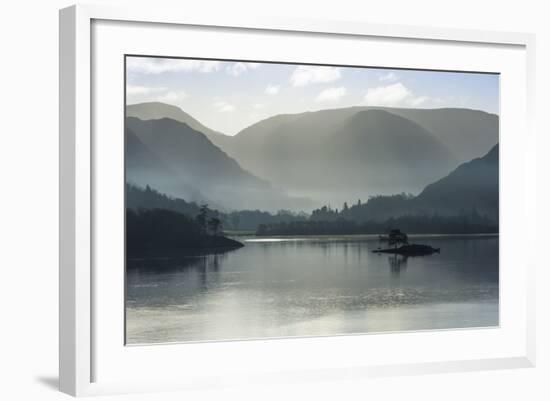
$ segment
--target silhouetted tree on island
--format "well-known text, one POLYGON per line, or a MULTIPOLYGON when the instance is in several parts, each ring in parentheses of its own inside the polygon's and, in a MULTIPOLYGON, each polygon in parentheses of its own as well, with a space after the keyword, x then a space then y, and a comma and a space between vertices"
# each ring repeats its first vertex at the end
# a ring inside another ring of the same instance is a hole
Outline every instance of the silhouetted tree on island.
POLYGON ((198 215, 195 218, 204 233, 208 232, 207 231, 207 222, 208 214, 210 213, 210 209, 209 209, 207 204, 204 204, 200 206, 200 207, 198 215))
POLYGON ((208 226, 211 234, 215 236, 219 235, 221 231, 222 227, 222 223, 220 219, 216 217, 211 217, 208 221, 208 226))

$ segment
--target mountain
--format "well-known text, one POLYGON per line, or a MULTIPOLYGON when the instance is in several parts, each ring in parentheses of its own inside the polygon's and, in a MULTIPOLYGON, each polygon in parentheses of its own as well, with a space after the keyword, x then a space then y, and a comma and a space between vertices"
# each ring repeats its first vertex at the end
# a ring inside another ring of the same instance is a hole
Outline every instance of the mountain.
POLYGON ((232 147, 241 140, 249 140, 253 138, 259 144, 267 140, 269 135, 279 135, 286 129, 293 129, 292 124, 297 123, 301 129, 300 136, 309 136, 326 135, 340 126, 344 120, 359 112, 367 110, 383 110, 407 119, 419 125, 430 132, 449 149, 457 160, 467 161, 483 155, 498 141, 499 119, 496 115, 477 110, 456 108, 424 109, 356 106, 347 108, 322 110, 314 112, 280 115, 268 118, 242 130, 233 139, 232 144, 224 144, 232 147))
POLYGON ((433 134, 418 124, 384 110, 355 108, 348 108, 273 117, 255 124, 236 135, 227 151, 247 169, 294 193, 307 195, 319 199, 339 203, 354 197, 367 197, 374 194, 401 191, 418 192, 422 187, 449 172, 459 163, 448 148, 433 134))
POLYGON ((178 107, 164 103, 158 102, 146 102, 126 106, 126 117, 135 117, 144 120, 149 120, 167 118, 186 124, 191 128, 202 133, 214 144, 222 148, 232 139, 230 137, 205 126, 193 117, 178 107))
POLYGON ((457 160, 464 161, 483 156, 499 139, 499 119, 497 115, 476 110, 456 108, 426 109, 386 108, 385 110, 410 120, 418 124, 434 134, 437 138, 449 148, 457 160))
POLYGON ((167 193, 176 193, 188 200, 193 201, 200 201, 204 202, 207 198, 195 188, 194 188, 182 177, 173 169, 166 164, 163 160, 146 146, 143 143, 131 129, 126 128, 125 147, 126 160, 125 162, 126 182, 142 186, 150 185, 154 183, 156 188, 167 193))
POLYGON ((383 110, 370 109, 357 112, 347 119, 344 125, 327 142, 328 156, 333 158, 343 170, 337 173, 337 178, 347 179, 349 184, 356 186, 363 185, 382 189, 376 193, 388 193, 396 184, 404 191, 412 191, 416 185, 426 181, 430 182, 452 169, 457 163, 449 149, 429 131, 412 121, 383 110))
POLYGON ((387 219, 408 215, 446 216, 473 215, 480 217, 484 216, 498 224, 499 214, 499 152, 497 144, 484 156, 462 164, 446 176, 425 187, 418 196, 409 196, 404 194, 388 196, 378 196, 370 198, 368 202, 347 207, 337 216, 334 211, 325 208, 314 211, 313 215, 316 220, 324 220, 342 218, 355 221, 383 221, 387 219))
POLYGON ((175 174, 163 161, 142 143, 142 142, 130 128, 127 128, 125 138, 125 156, 126 178, 130 181, 140 184, 143 182, 149 182, 151 177, 156 177, 160 175, 169 176, 175 174))
POLYGON ((448 175, 440 180, 429 185, 415 198, 416 210, 440 214, 448 214, 455 213, 461 209, 468 211, 474 209, 498 222, 499 212, 499 148, 497 144, 484 156, 463 164, 448 175))
POLYGON ((232 137, 211 130, 177 107, 159 103, 144 103, 127 106, 127 115, 146 120, 167 117, 183 123, 202 133, 214 144, 246 170, 295 196, 308 197, 315 200, 316 207, 327 202, 338 205, 355 198, 367 198, 373 195, 406 192, 417 194, 428 184, 446 175, 462 162, 483 156, 498 140, 499 119, 496 115, 474 110, 453 108, 431 109, 414 109, 360 106, 301 113, 276 115, 253 124, 232 137))
POLYGON ((144 121, 134 117, 127 117, 126 122, 127 148, 131 149, 127 167, 131 170, 128 176, 136 175, 140 177, 140 172, 147 171, 149 175, 141 178, 136 184, 149 185, 172 196, 176 196, 188 200, 197 200, 189 197, 189 188, 196 188, 204 197, 227 209, 261 208, 267 210, 277 210, 282 208, 305 207, 308 203, 303 199, 290 198, 283 192, 272 187, 270 183, 246 171, 233 159, 216 146, 202 133, 193 129, 186 124, 167 118, 144 121))

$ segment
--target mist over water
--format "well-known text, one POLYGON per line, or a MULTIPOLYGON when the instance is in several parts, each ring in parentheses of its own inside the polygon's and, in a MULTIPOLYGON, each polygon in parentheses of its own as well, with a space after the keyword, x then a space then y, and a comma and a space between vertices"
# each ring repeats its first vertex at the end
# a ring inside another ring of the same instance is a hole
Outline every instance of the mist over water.
POLYGON ((246 244, 243 248, 222 254, 181 258, 128 259, 127 282, 127 343, 132 344, 259 338, 271 337, 310 336, 393 331, 497 326, 499 285, 498 260, 498 236, 424 236, 421 242, 441 249, 441 253, 422 257, 407 257, 372 254, 379 244, 374 236, 339 237, 261 238, 238 238, 246 244))

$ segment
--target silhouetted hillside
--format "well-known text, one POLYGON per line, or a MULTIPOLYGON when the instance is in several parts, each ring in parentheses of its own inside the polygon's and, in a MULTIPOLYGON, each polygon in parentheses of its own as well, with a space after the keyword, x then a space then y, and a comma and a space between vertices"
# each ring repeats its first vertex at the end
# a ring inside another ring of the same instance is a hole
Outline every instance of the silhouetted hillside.
POLYGON ((497 144, 483 157, 464 163, 447 176, 436 182, 427 186, 414 200, 416 210, 447 215, 462 209, 475 209, 482 214, 486 214, 492 219, 498 222, 499 212, 499 148, 497 144))

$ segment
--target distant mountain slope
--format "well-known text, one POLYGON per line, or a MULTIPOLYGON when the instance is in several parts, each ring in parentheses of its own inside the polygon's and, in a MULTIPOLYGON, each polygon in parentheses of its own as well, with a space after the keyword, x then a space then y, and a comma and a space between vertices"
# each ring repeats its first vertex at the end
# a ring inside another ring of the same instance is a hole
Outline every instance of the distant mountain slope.
POLYGON ((448 175, 440 180, 429 185, 415 198, 415 209, 422 211, 443 214, 456 213, 458 209, 470 210, 475 209, 482 214, 486 214, 491 218, 498 221, 499 211, 499 148, 497 144, 484 156, 463 164, 448 175))
POLYGON ((126 117, 135 117, 144 120, 149 120, 167 118, 183 123, 184 123, 193 129, 202 133, 214 144, 223 148, 227 142, 232 138, 229 136, 211 129, 205 126, 196 119, 178 107, 164 103, 158 102, 145 102, 147 103, 142 103, 127 105, 126 110, 126 117))
MULTIPOLYGON (((301 199, 290 198, 281 191, 274 189, 270 183, 257 177, 245 170, 234 160, 212 143, 205 135, 183 123, 167 118, 143 121, 129 116, 126 120, 127 134, 131 145, 135 147, 137 142, 132 137, 132 133, 148 151, 143 158, 144 170, 150 171, 153 176, 146 178, 151 181, 144 184, 143 180, 137 183, 143 185, 148 184, 170 195, 188 199, 188 189, 182 192, 177 189, 179 185, 198 189, 205 197, 228 209, 261 208, 268 210, 276 210, 292 206, 305 207, 306 203, 301 199), (156 154, 156 161, 150 156, 156 154), (164 188, 170 188, 169 192, 164 188)), ((134 160, 130 165, 136 165, 134 160)))
POLYGON ((414 122, 383 110, 376 110, 370 109, 357 112, 347 119, 342 127, 328 140, 329 144, 326 148, 330 151, 329 155, 335 160, 339 160, 339 165, 351 168, 341 178, 348 177, 348 182, 354 185, 363 185, 381 188, 385 192, 390 191, 396 183, 404 191, 410 191, 420 183, 433 181, 456 166, 457 161, 447 147, 438 140, 433 134, 414 122))
POLYGON ((267 118, 242 130, 237 136, 232 137, 208 128, 178 107, 160 102, 146 102, 127 106, 126 111, 128 117, 136 117, 143 120, 169 118, 185 123, 194 129, 203 133, 215 144, 231 154, 242 146, 241 142, 252 141, 259 147, 263 146, 268 137, 272 135, 281 135, 283 128, 287 128, 294 132, 302 127, 300 137, 308 138, 312 136, 322 135, 335 130, 341 125, 343 121, 358 112, 366 110, 384 110, 412 121, 429 131, 450 150, 457 160, 465 161, 484 155, 498 139, 499 119, 497 115, 477 110, 457 108, 424 109, 356 106, 347 108, 320 110, 320 111, 278 115, 267 118), (295 122, 298 126, 292 127, 295 122))
POLYGON ((146 180, 148 175, 155 176, 161 174, 170 175, 174 174, 163 161, 142 143, 142 142, 130 128, 127 128, 125 137, 126 173, 127 178, 138 181, 141 180, 141 175, 146 180))
POLYGON ((160 190, 167 193, 176 193, 188 200, 206 202, 206 197, 193 187, 179 174, 172 168, 167 165, 161 158, 145 145, 131 129, 127 127, 125 139, 125 166, 126 182, 142 186, 153 185, 160 190))
POLYGON ((378 193, 391 193, 397 190, 418 192, 422 187, 449 172, 458 162, 447 148, 433 134, 414 122, 382 110, 366 110, 359 108, 349 108, 291 115, 277 116, 260 122, 244 130, 233 138, 234 142, 228 150, 244 167, 270 180, 276 185, 298 193, 315 194, 317 199, 341 203, 353 197, 364 197, 378 193))
POLYGON ((300 136, 308 138, 326 134, 339 128, 346 119, 359 112, 366 110, 383 110, 412 121, 429 131, 450 150, 457 160, 467 161, 483 155, 498 141, 499 125, 499 119, 496 115, 477 110, 457 108, 423 109, 355 106, 347 108, 324 110, 294 114, 279 115, 265 119, 244 129, 235 136, 233 143, 248 140, 265 141, 270 134, 283 135, 284 127, 296 131, 301 128, 300 136), (299 127, 293 128, 290 124, 298 123, 299 127))
POLYGON ((223 135, 204 126, 179 108, 161 103, 144 103, 127 106, 127 114, 147 120, 168 117, 184 123, 206 135, 209 140, 237 162, 244 169, 297 196, 305 196, 316 200, 317 207, 326 202, 340 204, 352 198, 366 198, 372 195, 402 192, 418 193, 428 184, 445 175, 462 162, 484 155, 498 139, 499 116, 479 111, 466 109, 414 109, 371 107, 361 106, 301 113, 276 115, 249 126, 233 137, 223 135))
POLYGON ((143 144, 162 159, 167 165, 177 172, 193 178, 196 182, 200 180, 206 183, 227 183, 227 179, 231 178, 235 184, 253 184, 268 187, 268 183, 259 179, 241 168, 239 164, 216 146, 202 133, 193 129, 186 124, 167 118, 143 121, 137 118, 130 117, 126 119, 127 129, 135 134, 143 144))
POLYGON ((294 141, 298 141, 307 144, 313 139, 325 138, 333 133, 343 125, 344 121, 360 111, 364 110, 364 108, 358 107, 349 107, 351 108, 331 109, 313 112, 308 112, 293 114, 282 114, 270 117, 260 121, 240 131, 233 139, 240 144, 253 141, 258 145, 270 140, 272 135, 276 135, 294 141))
MULTIPOLYGON (((373 197, 363 204, 357 204, 345 209, 341 214, 342 218, 358 221, 381 221, 391 218, 405 215, 452 216, 475 213, 480 216, 486 216, 494 222, 498 223, 499 213, 499 153, 497 144, 484 156, 462 164, 445 177, 429 185, 416 197, 402 195, 384 196, 373 197)), ((325 208, 314 213, 317 219, 336 216, 325 208)))
POLYGON ((499 139, 499 116, 481 111, 468 109, 454 108, 428 109, 384 108, 384 110, 408 119, 422 126, 434 134, 441 142, 445 144, 458 160, 464 161, 483 156, 499 139))

